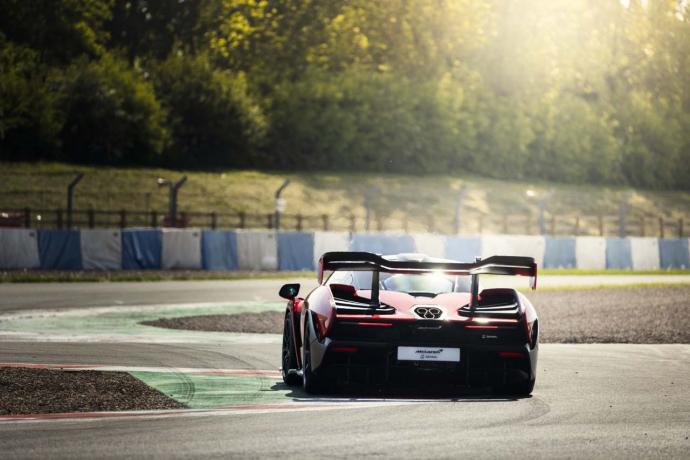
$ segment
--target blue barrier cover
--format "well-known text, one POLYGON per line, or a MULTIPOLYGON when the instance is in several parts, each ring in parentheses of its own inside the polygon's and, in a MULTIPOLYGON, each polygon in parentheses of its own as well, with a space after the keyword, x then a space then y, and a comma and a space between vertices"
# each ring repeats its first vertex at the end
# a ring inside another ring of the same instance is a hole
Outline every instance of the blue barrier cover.
POLYGON ((38 230, 38 245, 41 267, 43 269, 82 270, 82 261, 80 237, 80 232, 77 230, 38 230))
POLYGON ((411 253, 415 251, 415 247, 414 238, 409 235, 370 234, 365 233, 354 233, 351 244, 351 250, 356 251, 365 251, 384 255, 388 255, 402 253, 411 253))
POLYGON ((122 269, 161 269, 162 236, 160 230, 152 229, 133 229, 131 230, 122 230, 122 269))
POLYGON ((235 231, 208 231, 204 230, 202 234, 202 265, 204 269, 211 270, 236 270, 239 266, 237 256, 237 239, 235 231))
POLYGON ((552 237, 546 236, 545 241, 544 268, 571 268, 576 266, 576 241, 574 237, 552 237))
POLYGON ((291 270, 295 271, 304 270, 312 270, 314 262, 314 233, 310 232, 280 232, 277 237, 278 259, 278 266, 279 270, 291 270))
POLYGON ((606 269, 632 269, 632 257, 630 240, 626 238, 612 237, 606 239, 606 269))
POLYGON ((474 262, 476 257, 481 256, 481 237, 462 237, 452 236, 446 238, 445 257, 449 259, 464 262, 474 262))
POLYGON ((681 239, 659 239, 660 264, 661 268, 690 268, 690 255, 687 238, 681 239))

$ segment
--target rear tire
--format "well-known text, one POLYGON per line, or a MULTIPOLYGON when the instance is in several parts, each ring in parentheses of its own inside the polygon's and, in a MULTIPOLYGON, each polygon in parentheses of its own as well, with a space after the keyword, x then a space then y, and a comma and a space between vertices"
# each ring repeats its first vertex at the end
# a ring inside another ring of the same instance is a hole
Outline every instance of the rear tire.
POLYGON ((291 386, 295 385, 299 383, 299 376, 295 373, 290 373, 289 370, 296 371, 297 365, 296 353, 293 338, 291 313, 289 311, 285 314, 282 349, 282 377, 285 384, 291 386))
POLYGON ((306 393, 314 395, 323 393, 323 382, 316 373, 312 370, 309 330, 309 326, 308 323, 304 333, 303 350, 303 379, 302 377, 303 388, 306 393))

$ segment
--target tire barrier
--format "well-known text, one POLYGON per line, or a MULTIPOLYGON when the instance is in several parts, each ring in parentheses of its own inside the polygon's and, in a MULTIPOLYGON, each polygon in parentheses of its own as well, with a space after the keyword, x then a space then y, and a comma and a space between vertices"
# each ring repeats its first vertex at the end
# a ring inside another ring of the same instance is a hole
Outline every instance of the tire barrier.
POLYGON ((652 270, 660 268, 659 240, 657 238, 647 237, 632 237, 628 239, 630 241, 632 269, 635 270, 652 270))
POLYGON ((606 269, 621 269, 632 268, 632 258, 630 240, 626 238, 607 238, 606 247, 606 269))
POLYGON ((116 270, 169 269, 242 270, 280 270, 289 271, 314 270, 322 252, 356 250, 386 254, 419 252, 438 257, 468 262, 479 256, 486 257, 496 254, 532 256, 543 268, 614 269, 645 270, 690 268, 689 239, 575 237, 551 237, 511 235, 451 236, 424 234, 349 233, 345 232, 311 232, 255 230, 147 229, 62 230, 0 229, 0 269, 116 270))
POLYGON ((575 248, 576 268, 584 270, 601 270, 606 268, 606 238, 593 236, 576 237, 575 248))
POLYGON ((413 237, 409 235, 400 234, 372 233, 355 233, 352 235, 351 250, 356 251, 366 251, 382 254, 415 253, 415 245, 413 237))
POLYGON ((135 270, 144 269, 160 269, 162 265, 162 238, 160 230, 150 229, 126 229, 122 231, 122 268, 135 270))
POLYGON ((539 236, 507 235, 488 235, 481 238, 481 257, 485 258, 498 254, 502 255, 515 256, 525 255, 533 257, 537 263, 539 267, 544 266, 544 261, 546 246, 544 238, 539 236))
POLYGON ((473 262, 475 258, 481 256, 482 241, 481 237, 465 237, 451 236, 446 238, 445 251, 445 257, 448 259, 464 262, 473 262))
POLYGON ((237 232, 237 244, 239 269, 251 271, 268 270, 277 270, 278 266, 277 257, 277 251, 276 232, 267 230, 243 230, 237 232))
POLYGON ((81 234, 80 230, 38 230, 38 250, 41 264, 41 268, 47 269, 70 270, 77 270, 82 269, 81 234))
POLYGON ((201 247, 203 268, 207 270, 239 270, 237 240, 235 231, 226 231, 204 230, 202 233, 202 243, 201 247))
POLYGON ((577 263, 576 242, 576 237, 555 237, 545 236, 545 250, 543 268, 575 268, 577 263))
POLYGON ((277 234, 278 262, 278 269, 282 271, 292 271, 311 270, 314 266, 314 233, 310 232, 298 232, 281 232, 277 234))
POLYGON ((414 234, 413 236, 415 247, 415 252, 426 254, 431 257, 444 258, 446 257, 446 239, 444 236, 431 234, 414 234))
POLYGON ((347 232, 330 232, 318 231, 314 233, 313 266, 315 269, 318 265, 319 259, 323 253, 330 251, 348 251, 350 247, 351 234, 347 232))
POLYGON ((80 237, 82 260, 82 268, 86 270, 115 270, 121 268, 122 258, 122 240, 121 231, 108 229, 105 230, 97 229, 91 230, 80 230, 80 237))
POLYGON ((659 255, 661 268, 667 269, 672 268, 690 268, 690 256, 688 240, 686 237, 682 239, 659 239, 659 255))
POLYGON ((162 249, 161 264, 163 269, 202 269, 201 238, 202 233, 200 229, 162 229, 162 249))
POLYGON ((0 229, 0 268, 11 269, 32 269, 41 267, 38 248, 37 237, 37 231, 30 229, 0 229))

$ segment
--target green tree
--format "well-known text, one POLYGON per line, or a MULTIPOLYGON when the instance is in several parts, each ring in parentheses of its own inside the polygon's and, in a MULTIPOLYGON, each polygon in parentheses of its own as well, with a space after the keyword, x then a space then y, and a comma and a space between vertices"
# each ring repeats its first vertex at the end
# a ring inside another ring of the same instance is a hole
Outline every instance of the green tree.
POLYGON ((153 87, 139 72, 133 70, 122 60, 107 55, 97 61, 88 62, 81 60, 75 62, 65 76, 63 110, 65 114, 65 121, 61 134, 63 150, 74 161, 97 164, 131 164, 152 163, 159 157, 167 143, 169 135, 164 126, 165 113, 156 99, 153 87))
POLYGON ((168 110, 173 142, 166 151, 166 161, 172 164, 190 166, 247 166, 255 164, 253 155, 263 141, 266 124, 261 108, 250 95, 246 77, 243 73, 234 74, 213 68, 205 55, 190 57, 173 55, 154 69, 156 90, 163 105, 168 110))
POLYGON ((52 64, 65 64, 82 55, 96 57, 104 53, 104 44, 108 37, 103 25, 110 17, 111 0, 0 0, 0 32, 4 33, 7 39, 17 44, 29 47, 38 53, 39 61, 52 64))
POLYGON ((173 49, 183 50, 187 53, 193 53, 206 47, 205 35, 215 25, 221 4, 219 0, 190 1, 150 0, 114 0, 111 19, 106 25, 110 38, 108 42, 109 47, 123 50, 131 65, 138 58, 165 60, 173 49))
POLYGON ((41 158, 55 158, 59 145, 58 136, 62 123, 61 114, 56 110, 59 95, 52 90, 55 85, 56 74, 49 73, 39 64, 37 53, 31 49, 6 42, 0 33, 0 160, 31 160, 41 158))

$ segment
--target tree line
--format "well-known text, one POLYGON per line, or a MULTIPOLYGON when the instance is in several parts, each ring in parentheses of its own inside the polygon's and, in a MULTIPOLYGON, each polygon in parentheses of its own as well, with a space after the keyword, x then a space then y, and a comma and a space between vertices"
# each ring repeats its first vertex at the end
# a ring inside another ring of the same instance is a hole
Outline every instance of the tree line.
POLYGON ((49 160, 108 165, 157 165, 176 168, 235 168, 375 171, 405 173, 469 173, 508 179, 538 179, 577 183, 619 184, 651 188, 690 188, 690 29, 688 2, 671 0, 337 0, 0 0, 0 159, 15 161, 49 160))

